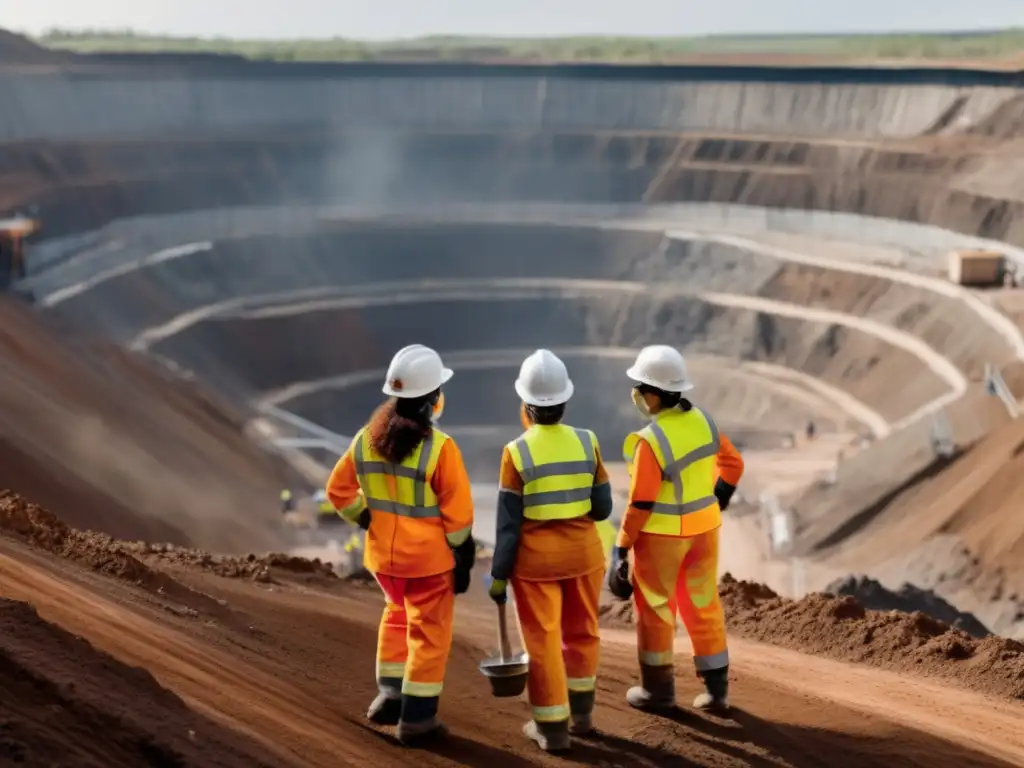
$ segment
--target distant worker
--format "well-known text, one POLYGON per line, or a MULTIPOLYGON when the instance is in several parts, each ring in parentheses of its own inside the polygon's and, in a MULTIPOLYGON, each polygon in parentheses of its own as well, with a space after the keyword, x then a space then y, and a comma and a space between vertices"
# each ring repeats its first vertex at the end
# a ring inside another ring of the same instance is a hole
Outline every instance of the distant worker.
POLYGON ((641 685, 627 691, 627 702, 636 709, 662 709, 676 706, 673 656, 677 612, 684 622, 692 643, 696 669, 707 690, 693 701, 697 709, 728 709, 728 654, 724 617, 717 586, 720 510, 727 509, 743 472, 743 459, 725 435, 720 433, 712 417, 682 395, 695 387, 689 378, 683 356, 671 346, 656 345, 643 348, 627 374, 634 381, 633 400, 639 412, 651 423, 627 437, 623 451, 631 473, 629 504, 621 524, 609 579, 611 592, 624 600, 635 594, 641 685), (632 570, 626 558, 632 549, 632 570))
POLYGON ((529 658, 528 692, 533 717, 524 727, 524 734, 546 751, 560 751, 570 747, 570 732, 581 735, 591 731, 599 656, 599 604, 606 559, 595 522, 607 519, 612 510, 612 492, 594 433, 560 423, 574 387, 561 360, 548 350, 539 350, 524 361, 514 387, 522 401, 521 414, 526 432, 505 446, 501 459, 495 545, 489 594, 497 603, 505 603, 507 583, 511 579, 523 639, 529 658))
POLYGON ((475 558, 475 543, 472 537, 473 505, 468 473, 455 440, 432 426, 443 410, 442 385, 453 376, 435 351, 419 344, 402 348, 392 359, 382 391, 391 398, 377 409, 335 466, 325 490, 329 499, 346 519, 362 523, 367 530, 363 562, 366 569, 374 574, 385 595, 386 604, 380 626, 376 668, 379 693, 366 715, 374 724, 398 726, 397 737, 406 745, 445 732, 437 713, 453 636, 454 597, 467 591, 475 558))
POLYGON ((358 525, 360 521, 349 521, 333 505, 323 489, 319 489, 312 495, 312 501, 315 506, 317 527, 331 527, 344 524, 346 522, 352 523, 358 525))
POLYGON ((320 489, 314 494, 313 499, 317 509, 317 513, 322 516, 333 515, 337 514, 337 511, 328 498, 324 490, 320 489))
POLYGON ((286 488, 282 490, 280 494, 281 508, 282 515, 287 514, 294 511, 295 505, 291 490, 286 488))

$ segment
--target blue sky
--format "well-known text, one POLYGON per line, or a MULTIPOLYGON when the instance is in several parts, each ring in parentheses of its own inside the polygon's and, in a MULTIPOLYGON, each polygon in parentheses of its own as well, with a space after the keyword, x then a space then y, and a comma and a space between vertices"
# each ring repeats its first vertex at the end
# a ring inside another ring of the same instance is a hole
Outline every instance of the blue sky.
POLYGON ((140 31, 189 35, 261 38, 337 36, 366 39, 385 39, 437 34, 516 36, 561 35, 694 35, 742 32, 832 32, 981 29, 1024 25, 1024 0, 806 0, 536 0, 0 0, 0 27, 37 33, 54 26, 68 28, 131 28, 140 31))

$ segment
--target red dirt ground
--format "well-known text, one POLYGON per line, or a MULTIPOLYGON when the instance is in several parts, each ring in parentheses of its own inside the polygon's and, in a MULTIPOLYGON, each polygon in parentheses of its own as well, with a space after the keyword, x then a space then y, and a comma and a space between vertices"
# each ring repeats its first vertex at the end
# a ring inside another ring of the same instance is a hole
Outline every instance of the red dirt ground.
MULTIPOLYGON (((239 562, 262 563, 270 578, 256 577, 258 570, 213 567, 217 559, 199 552, 105 541, 102 551, 135 552, 131 569, 103 569, 80 551, 93 551, 95 542, 17 496, 5 494, 0 502, 0 595, 31 602, 39 614, 17 603, 0 603, 0 745, 26 758, 21 765, 50 765, 61 748, 79 750, 82 766, 109 749, 111 766, 175 765, 379 766, 509 766, 578 764, 616 766, 825 766, 878 766, 962 766, 1006 768, 1024 763, 1023 705, 926 680, 909 664, 898 674, 799 653, 771 643, 839 656, 820 637, 844 634, 846 619, 827 620, 813 600, 789 605, 760 588, 727 581, 724 590, 734 630, 732 671, 736 712, 725 720, 683 711, 666 719, 630 711, 621 696, 636 676, 635 647, 628 631, 604 629, 596 738, 577 741, 570 757, 540 755, 522 740, 519 729, 529 710, 522 701, 492 699, 475 666, 492 648, 491 608, 479 583, 458 604, 456 637, 442 707, 453 736, 432 751, 412 753, 399 747, 388 733, 364 723, 365 707, 374 694, 373 657, 381 599, 373 587, 334 578, 321 566, 283 558, 242 558, 239 562), (166 580, 154 591, 152 573, 166 580), (759 634, 768 644, 741 638, 759 634)), ((698 691, 682 638, 678 661, 680 698, 687 700, 698 691)), ((894 642, 884 631, 875 639, 849 632, 865 649, 888 649, 894 642)))

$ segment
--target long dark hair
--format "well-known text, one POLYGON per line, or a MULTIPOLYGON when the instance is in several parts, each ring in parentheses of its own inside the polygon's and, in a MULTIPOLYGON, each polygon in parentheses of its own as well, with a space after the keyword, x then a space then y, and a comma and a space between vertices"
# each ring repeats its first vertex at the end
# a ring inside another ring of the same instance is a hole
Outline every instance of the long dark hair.
POLYGON ((371 446, 376 453, 389 463, 399 464, 411 455, 422 441, 430 434, 432 427, 432 412, 440 396, 440 389, 426 395, 416 398, 391 398, 376 409, 369 420, 367 428, 371 446))

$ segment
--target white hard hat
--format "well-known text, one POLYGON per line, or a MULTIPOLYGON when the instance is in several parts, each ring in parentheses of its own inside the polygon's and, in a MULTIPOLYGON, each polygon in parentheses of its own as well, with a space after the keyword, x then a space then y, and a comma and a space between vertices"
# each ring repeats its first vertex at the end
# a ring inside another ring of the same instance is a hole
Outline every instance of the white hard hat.
POLYGON ((633 366, 627 371, 627 375, 633 380, 667 392, 683 393, 694 389, 694 384, 689 378, 684 357, 675 348, 665 345, 651 345, 643 348, 639 353, 633 366))
POLYGON ((397 352, 390 363, 382 391, 389 396, 410 399, 427 395, 440 387, 452 377, 453 371, 443 366, 439 353, 428 347, 416 344, 405 347, 397 352))
POLYGON ((574 386, 568 375, 566 367, 562 361, 549 350, 540 349, 525 359, 521 366, 519 376, 515 383, 515 389, 522 401, 529 405, 542 407, 558 405, 568 402, 574 391, 574 386))

